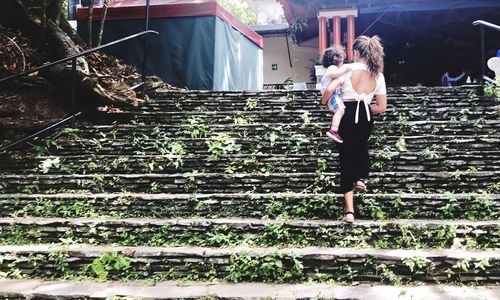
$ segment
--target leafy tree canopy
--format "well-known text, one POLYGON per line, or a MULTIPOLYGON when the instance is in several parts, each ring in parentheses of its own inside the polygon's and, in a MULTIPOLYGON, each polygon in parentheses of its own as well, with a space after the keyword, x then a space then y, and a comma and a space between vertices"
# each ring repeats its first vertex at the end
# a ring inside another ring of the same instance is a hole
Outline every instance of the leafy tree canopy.
POLYGON ((220 5, 230 12, 235 16, 242 22, 248 25, 256 25, 256 15, 255 13, 245 0, 216 0, 220 5))

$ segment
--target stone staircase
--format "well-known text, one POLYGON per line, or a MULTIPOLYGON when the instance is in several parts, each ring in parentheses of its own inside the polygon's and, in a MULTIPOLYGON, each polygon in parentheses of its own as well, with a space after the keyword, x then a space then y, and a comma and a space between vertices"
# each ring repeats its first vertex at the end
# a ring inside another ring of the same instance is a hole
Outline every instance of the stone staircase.
POLYGON ((367 194, 355 196, 357 220, 353 225, 342 224, 342 197, 335 192, 338 184, 338 159, 335 144, 324 135, 331 116, 318 106, 318 93, 278 91, 254 92, 157 91, 148 105, 121 113, 98 116, 99 122, 67 129, 26 149, 0 156, 0 299, 222 299, 261 298, 319 299, 497 299, 500 292, 499 212, 500 200, 499 101, 483 96, 479 87, 457 88, 398 88, 389 90, 389 106, 386 115, 376 117, 374 133, 370 141, 372 171, 367 194))

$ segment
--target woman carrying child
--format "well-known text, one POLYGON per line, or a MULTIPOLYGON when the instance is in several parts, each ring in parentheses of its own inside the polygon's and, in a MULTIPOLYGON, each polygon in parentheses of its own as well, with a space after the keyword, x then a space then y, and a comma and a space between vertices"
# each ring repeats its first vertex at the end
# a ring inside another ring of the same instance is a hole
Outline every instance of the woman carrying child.
POLYGON ((370 163, 368 151, 368 141, 373 128, 373 114, 380 114, 386 111, 387 103, 386 86, 383 72, 384 62, 383 64, 384 52, 378 36, 369 37, 360 35, 353 44, 353 57, 354 63, 349 65, 349 72, 333 80, 325 90, 322 98, 322 102, 328 101, 337 88, 342 86, 343 102, 345 106, 345 111, 339 126, 339 133, 343 140, 339 145, 340 173, 340 190, 344 197, 344 221, 351 224, 354 220, 353 188, 366 192, 367 188, 365 182, 369 174, 370 163), (375 103, 371 103, 374 96, 375 103))

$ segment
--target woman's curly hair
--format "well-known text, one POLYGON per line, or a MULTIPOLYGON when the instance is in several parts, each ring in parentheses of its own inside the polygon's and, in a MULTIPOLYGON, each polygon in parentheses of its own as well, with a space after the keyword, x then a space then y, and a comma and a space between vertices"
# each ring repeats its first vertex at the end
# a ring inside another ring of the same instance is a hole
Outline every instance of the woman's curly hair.
POLYGON ((384 56, 385 56, 383 47, 381 43, 381 39, 376 35, 372 37, 364 36, 360 36, 355 40, 353 45, 353 49, 359 52, 360 57, 367 61, 368 69, 372 76, 377 76, 379 72, 383 72, 384 66, 384 56))

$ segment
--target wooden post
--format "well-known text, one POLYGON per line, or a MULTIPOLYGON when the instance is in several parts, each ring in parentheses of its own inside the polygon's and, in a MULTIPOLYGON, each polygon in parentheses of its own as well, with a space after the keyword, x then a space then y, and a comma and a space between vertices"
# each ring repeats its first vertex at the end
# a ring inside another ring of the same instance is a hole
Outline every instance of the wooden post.
POLYGON ((333 32, 334 30, 333 37, 333 42, 334 46, 341 46, 341 18, 340 16, 337 16, 333 17, 333 32))
POLYGON ((326 17, 319 17, 319 36, 318 34, 319 42, 319 53, 321 56, 323 52, 326 48, 327 43, 326 38, 326 29, 327 31, 326 17))
POLYGON ((348 17, 347 15, 347 53, 348 61, 352 63, 353 55, 353 45, 355 38, 355 18, 353 15, 349 15, 348 17))

